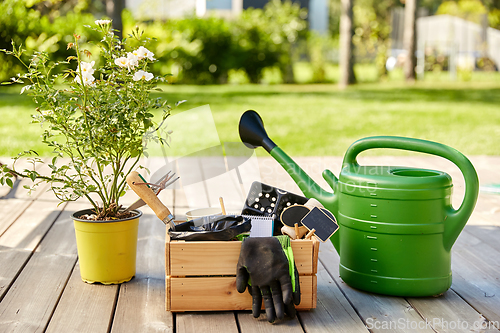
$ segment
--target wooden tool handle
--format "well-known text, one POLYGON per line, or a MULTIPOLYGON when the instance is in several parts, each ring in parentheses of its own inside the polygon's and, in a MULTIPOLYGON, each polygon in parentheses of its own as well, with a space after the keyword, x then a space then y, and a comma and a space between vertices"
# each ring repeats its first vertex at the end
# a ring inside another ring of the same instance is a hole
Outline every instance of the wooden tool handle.
POLYGON ((138 171, 132 171, 126 178, 127 183, 138 196, 143 199, 146 204, 153 210, 158 218, 164 222, 168 222, 168 217, 171 216, 171 212, 169 210, 159 199, 152 189, 146 185, 137 185, 144 182, 139 175, 138 171))

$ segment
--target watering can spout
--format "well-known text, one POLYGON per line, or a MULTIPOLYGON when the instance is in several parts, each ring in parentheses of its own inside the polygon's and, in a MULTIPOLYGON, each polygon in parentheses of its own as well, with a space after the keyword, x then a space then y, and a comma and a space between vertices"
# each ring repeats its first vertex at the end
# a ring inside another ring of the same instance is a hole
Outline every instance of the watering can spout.
MULTIPOLYGON (((323 177, 332 189, 333 193, 324 190, 278 146, 269 138, 265 130, 262 119, 255 111, 249 110, 244 113, 240 118, 239 127, 240 138, 247 147, 254 149, 260 146, 264 148, 286 171, 292 178, 306 197, 316 199, 320 202, 335 215, 337 214, 337 198, 336 191, 338 180, 336 176, 330 171, 326 169, 323 173, 323 177)), ((339 241, 338 232, 330 239, 338 252, 339 250, 339 241)))

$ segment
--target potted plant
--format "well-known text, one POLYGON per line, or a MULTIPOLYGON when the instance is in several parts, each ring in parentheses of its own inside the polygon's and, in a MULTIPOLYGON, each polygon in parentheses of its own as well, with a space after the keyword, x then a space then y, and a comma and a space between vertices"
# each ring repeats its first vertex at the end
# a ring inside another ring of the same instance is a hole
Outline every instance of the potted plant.
POLYGON ((33 182, 30 192, 42 182, 49 183, 54 194, 61 202, 74 201, 84 196, 92 208, 73 214, 82 279, 87 282, 118 283, 130 280, 135 274, 135 260, 139 211, 125 213, 118 201, 126 190, 126 175, 139 166, 139 159, 146 154, 145 143, 152 139, 164 143, 169 133, 160 133, 159 128, 170 113, 171 107, 159 98, 152 98, 150 92, 166 79, 148 72, 148 65, 155 61, 154 54, 146 48, 138 28, 126 39, 120 40, 111 28, 111 20, 96 20, 96 27, 89 27, 101 33, 103 38, 96 44, 100 50, 99 58, 95 58, 88 49, 83 49, 80 36, 74 35, 74 41, 67 46, 75 50, 75 55, 62 62, 53 62, 46 53, 36 52, 25 62, 24 50, 13 45, 13 51, 1 50, 15 57, 26 67, 27 73, 17 75, 11 82, 25 84, 20 93, 29 93, 38 106, 32 121, 43 125, 42 142, 53 149, 54 156, 47 164, 51 171, 49 175, 42 175, 35 169, 16 170, 15 163, 19 158, 29 156, 35 164, 44 163, 33 150, 27 151, 15 157, 12 167, 0 164, 0 183, 13 186, 13 176, 31 178, 33 182), (150 109, 162 109, 161 120, 155 123, 150 109), (67 68, 54 74, 62 65, 67 68), (64 163, 58 163, 60 158, 65 158, 64 163), (102 63, 96 66, 96 60, 102 63))

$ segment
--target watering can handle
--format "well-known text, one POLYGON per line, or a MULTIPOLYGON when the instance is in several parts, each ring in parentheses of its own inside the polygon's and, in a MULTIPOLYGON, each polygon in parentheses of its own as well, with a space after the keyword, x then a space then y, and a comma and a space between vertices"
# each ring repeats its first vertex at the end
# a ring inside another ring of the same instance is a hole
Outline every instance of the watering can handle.
POLYGON ((464 177, 466 189, 465 195, 462 203, 456 211, 450 204, 448 211, 444 235, 444 240, 445 248, 450 249, 472 213, 476 203, 478 195, 479 183, 477 174, 471 162, 461 153, 455 149, 439 143, 418 139, 402 137, 382 136, 365 138, 357 141, 350 146, 344 158, 343 167, 348 166, 358 166, 356 158, 362 152, 369 149, 384 148, 398 149, 426 153, 442 157, 451 161, 459 168, 464 177))

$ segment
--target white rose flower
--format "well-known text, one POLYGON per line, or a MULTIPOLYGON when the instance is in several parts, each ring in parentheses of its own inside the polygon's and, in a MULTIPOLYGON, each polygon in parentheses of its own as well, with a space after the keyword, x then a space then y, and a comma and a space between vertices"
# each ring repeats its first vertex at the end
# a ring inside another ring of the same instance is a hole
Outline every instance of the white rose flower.
POLYGON ((142 79, 146 80, 147 81, 151 80, 154 77, 153 74, 142 70, 139 70, 134 74, 133 79, 134 81, 138 81, 142 79))
POLYGON ((77 73, 79 74, 81 68, 81 72, 83 76, 87 75, 87 74, 91 75, 94 73, 94 69, 93 67, 95 63, 95 61, 90 62, 90 63, 82 61, 77 69, 77 73))
POLYGON ((128 59, 125 57, 118 57, 120 58, 116 58, 114 62, 117 66, 122 67, 128 67, 128 59))
POLYGON ((111 20, 96 20, 95 23, 97 25, 101 25, 99 26, 110 24, 111 22, 111 20))
POLYGON ((138 61, 139 61, 138 57, 132 53, 128 52, 130 53, 127 53, 127 62, 128 60, 127 66, 129 69, 129 70, 134 68, 138 65, 138 61))
POLYGON ((137 50, 133 51, 133 54, 137 56, 139 60, 141 60, 145 58, 147 58, 151 61, 155 61, 154 54, 146 48, 142 46, 140 46, 137 50))
MULTIPOLYGON (((95 78, 90 74, 85 74, 82 76, 83 80, 83 84, 87 86, 94 86, 95 84, 94 85, 95 78)), ((82 81, 80 78, 80 75, 77 75, 74 80, 76 82, 81 85, 82 81)))

